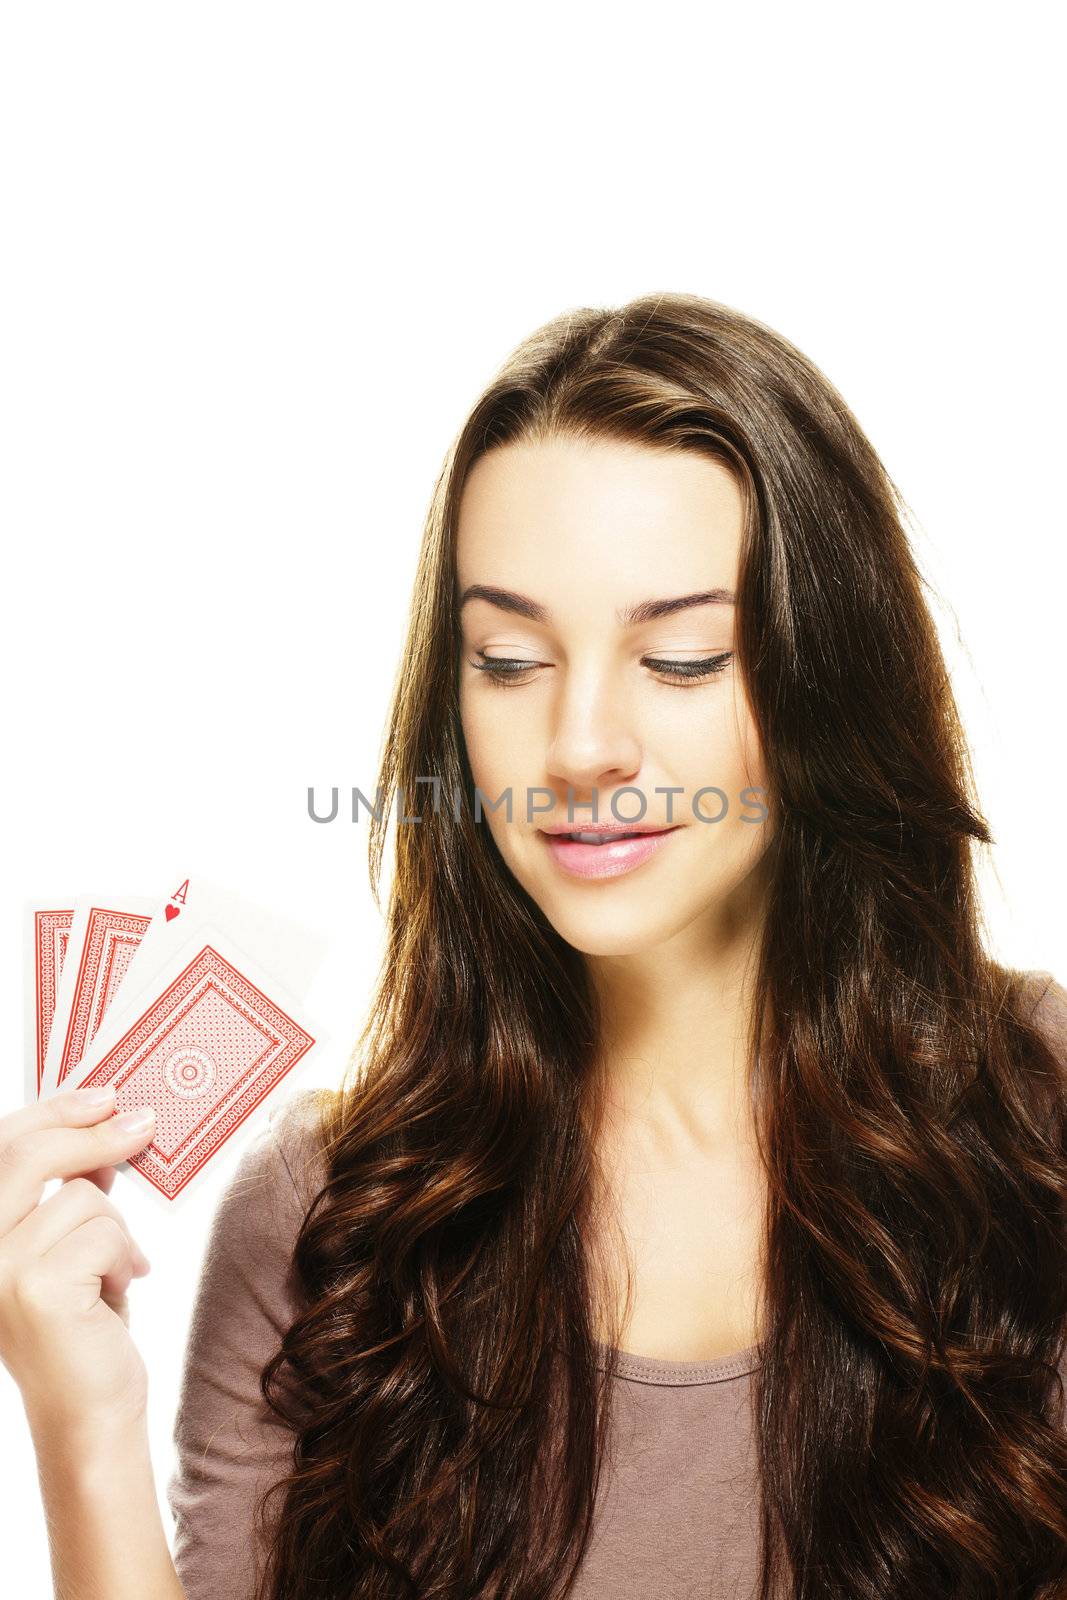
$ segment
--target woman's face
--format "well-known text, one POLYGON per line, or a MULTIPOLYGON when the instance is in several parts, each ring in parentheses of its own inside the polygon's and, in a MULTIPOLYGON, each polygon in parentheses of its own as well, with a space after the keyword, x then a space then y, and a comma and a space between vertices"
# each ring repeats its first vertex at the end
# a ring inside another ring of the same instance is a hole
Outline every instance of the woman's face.
POLYGON ((731 649, 743 508, 740 490, 729 470, 696 452, 670 453, 628 443, 557 438, 542 444, 509 444, 479 458, 467 478, 460 503, 456 559, 461 607, 460 709, 471 772, 484 798, 482 815, 507 866, 563 938, 585 954, 626 954, 669 938, 703 917, 712 937, 743 922, 755 869, 770 837, 761 750, 731 649), (601 846, 550 839, 549 829, 587 831, 628 822, 658 835, 601 846), (491 803, 511 790, 513 820, 491 803), (668 608, 663 604, 723 590, 722 596, 668 608), (497 591, 493 597, 469 593, 476 585, 497 591))

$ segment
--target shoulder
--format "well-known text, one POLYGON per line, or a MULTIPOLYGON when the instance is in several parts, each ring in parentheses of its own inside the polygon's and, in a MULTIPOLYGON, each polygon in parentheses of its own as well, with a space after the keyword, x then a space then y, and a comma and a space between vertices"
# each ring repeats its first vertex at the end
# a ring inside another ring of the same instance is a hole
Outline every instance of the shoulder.
POLYGON ((213 1224, 214 1241, 228 1240, 232 1248, 243 1247, 250 1251, 250 1259, 287 1247, 326 1178, 326 1167, 320 1134, 323 1115, 332 1103, 335 1091, 304 1088, 271 1106, 265 1121, 245 1147, 219 1201, 213 1224))
POLYGON ((325 1180, 327 1165, 323 1143, 325 1121, 337 1104, 337 1091, 317 1087, 297 1091, 271 1109, 267 1125, 260 1137, 264 1146, 263 1159, 278 1177, 283 1173, 304 1210, 308 1209, 325 1180))

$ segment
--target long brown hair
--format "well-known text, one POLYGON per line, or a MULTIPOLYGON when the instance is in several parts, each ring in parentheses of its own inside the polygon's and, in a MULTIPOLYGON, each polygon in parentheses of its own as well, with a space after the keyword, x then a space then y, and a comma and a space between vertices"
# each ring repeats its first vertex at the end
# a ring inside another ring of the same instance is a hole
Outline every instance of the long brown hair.
MULTIPOLYGON (((422 823, 397 828, 384 957, 370 1017, 320 1130, 327 1170, 293 1254, 306 1305, 262 1375, 263 1396, 295 1432, 292 1471, 258 1506, 272 1532, 258 1600, 417 1596, 422 1600, 555 1600, 569 1591, 589 1539, 611 1408, 614 1361, 598 1361, 590 1248, 601 1098, 592 1065, 600 1022, 584 964, 514 879, 474 811, 458 707, 459 645, 454 540, 459 493, 475 459, 510 442, 562 435, 705 453, 733 469, 746 503, 734 648, 759 731, 775 818, 748 1054, 759 1145, 768 1180, 764 1241, 766 1329, 751 1387, 762 1502, 761 1600, 1061 1597, 1067 1590, 1067 1448, 1057 1367, 1067 1326, 1067 1087, 1021 974, 994 961, 984 939, 973 846, 991 844, 933 619, 909 542, 907 506, 844 401, 817 368, 778 333, 733 309, 693 296, 662 293, 610 310, 572 310, 526 339, 477 402, 450 451, 432 499, 381 764, 381 816, 370 828, 370 874, 376 902, 389 814, 397 797, 422 823), (441 808, 418 804, 429 774, 441 779, 441 808)), ((599 1302, 599 1327, 619 1327, 599 1302)))

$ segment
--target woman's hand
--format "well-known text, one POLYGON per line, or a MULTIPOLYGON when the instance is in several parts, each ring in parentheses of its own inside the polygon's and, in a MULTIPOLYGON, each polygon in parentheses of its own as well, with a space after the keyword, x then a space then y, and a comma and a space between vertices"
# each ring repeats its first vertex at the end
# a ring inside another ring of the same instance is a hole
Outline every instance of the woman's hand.
POLYGON ((117 1164, 147 1145, 154 1126, 130 1127, 130 1115, 114 1116, 114 1092, 109 1090, 64 1091, 0 1117, 0 1357, 20 1389, 31 1429, 66 1430, 70 1436, 125 1426, 145 1416, 148 1374, 128 1330, 127 1288, 132 1278, 150 1270, 117 1207, 106 1197, 117 1164), (42 1201, 45 1184, 57 1176, 68 1181, 42 1201))

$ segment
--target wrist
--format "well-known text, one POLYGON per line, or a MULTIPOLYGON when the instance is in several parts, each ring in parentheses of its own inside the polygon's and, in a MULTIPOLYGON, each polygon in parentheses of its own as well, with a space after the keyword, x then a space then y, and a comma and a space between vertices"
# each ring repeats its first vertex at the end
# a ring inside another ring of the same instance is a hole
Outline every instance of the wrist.
POLYGON ((53 1567, 54 1592, 68 1600, 146 1600, 181 1600, 183 1591, 173 1563, 156 1489, 144 1417, 111 1418, 90 1424, 83 1418, 75 1423, 37 1414, 31 1423, 53 1567))
POLYGON ((149 1447, 147 1418, 144 1413, 104 1418, 58 1415, 52 1411, 26 1411, 35 1452, 41 1462, 58 1462, 69 1472, 90 1475, 106 1462, 110 1471, 123 1462, 140 1462, 148 1457, 149 1447))

